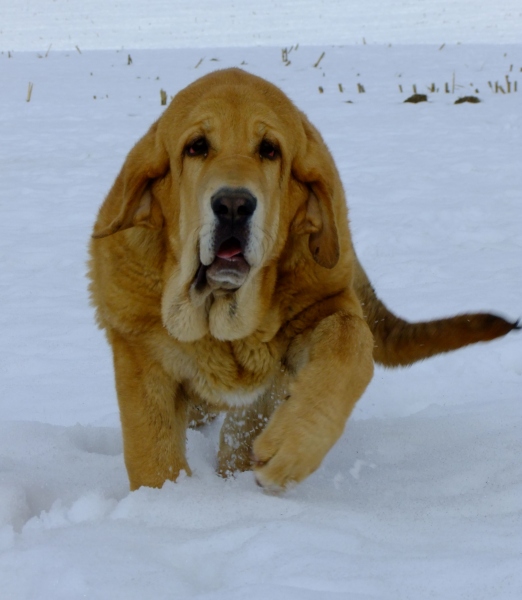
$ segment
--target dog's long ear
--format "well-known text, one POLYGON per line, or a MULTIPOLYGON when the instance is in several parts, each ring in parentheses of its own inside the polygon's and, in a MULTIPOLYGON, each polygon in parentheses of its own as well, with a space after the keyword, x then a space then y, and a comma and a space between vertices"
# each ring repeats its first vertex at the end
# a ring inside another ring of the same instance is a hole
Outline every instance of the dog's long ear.
POLYGON ((157 121, 130 151, 120 172, 103 204, 100 209, 93 233, 93 238, 102 238, 113 234, 119 231, 139 225, 154 228, 161 228, 163 221, 163 217, 160 208, 154 200, 150 188, 152 181, 166 174, 169 167, 169 160, 167 151, 158 135, 158 123, 157 121))
POLYGON ((305 213, 299 226, 298 233, 309 234, 309 249, 315 261, 320 265, 331 270, 337 263, 339 258, 339 245, 338 234, 334 209, 334 203, 339 202, 344 203, 344 197, 338 174, 332 158, 323 140, 318 132, 303 115, 302 120, 306 136, 306 144, 304 148, 300 148, 292 164, 292 175, 299 181, 307 186, 309 191, 305 213))

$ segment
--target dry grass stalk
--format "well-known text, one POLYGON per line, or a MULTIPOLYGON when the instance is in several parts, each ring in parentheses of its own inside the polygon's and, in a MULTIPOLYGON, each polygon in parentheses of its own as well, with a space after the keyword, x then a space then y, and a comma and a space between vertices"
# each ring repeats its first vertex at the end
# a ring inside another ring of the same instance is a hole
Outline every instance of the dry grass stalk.
POLYGON ((161 105, 164 106, 167 104, 167 94, 165 90, 161 89, 160 91, 161 105))
POLYGON ((28 88, 27 99, 26 97, 26 102, 30 102, 32 94, 33 87, 33 83, 29 82, 28 88))
POLYGON ((323 51, 316 63, 313 65, 315 69, 316 68, 318 67, 321 61, 325 55, 325 52, 323 51))
POLYGON ((293 46, 292 46, 289 51, 287 48, 282 49, 282 60, 285 65, 285 66, 289 66, 291 63, 291 62, 288 57, 293 48, 293 46))

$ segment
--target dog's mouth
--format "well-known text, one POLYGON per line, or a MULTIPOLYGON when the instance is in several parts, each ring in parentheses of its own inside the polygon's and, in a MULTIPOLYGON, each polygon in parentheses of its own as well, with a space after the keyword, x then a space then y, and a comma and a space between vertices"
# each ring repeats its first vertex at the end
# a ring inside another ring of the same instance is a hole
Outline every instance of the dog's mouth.
POLYGON ((202 291, 207 283, 213 291, 218 289, 232 291, 238 289, 244 282, 250 270, 250 266, 244 255, 244 249, 242 243, 235 237, 231 237, 224 240, 216 250, 214 259, 210 265, 206 266, 200 263, 195 279, 195 290, 202 291))
POLYGON ((216 253, 216 259, 222 259, 226 261, 232 261, 237 262, 241 260, 244 261, 242 245, 238 239, 234 237, 229 237, 231 238, 225 240, 219 247, 216 253))

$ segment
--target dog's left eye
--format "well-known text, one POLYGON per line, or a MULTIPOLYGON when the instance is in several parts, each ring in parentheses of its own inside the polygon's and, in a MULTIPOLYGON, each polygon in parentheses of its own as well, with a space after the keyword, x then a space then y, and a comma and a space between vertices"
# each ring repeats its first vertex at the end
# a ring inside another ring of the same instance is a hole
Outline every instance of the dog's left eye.
POLYGON ((261 143, 259 149, 259 154, 261 158, 272 160, 276 159, 279 155, 279 148, 274 144, 265 139, 261 143))
POLYGON ((209 147, 206 138, 201 137, 191 142, 186 146, 185 151, 186 155, 192 157, 202 156, 205 157, 208 155, 209 147))

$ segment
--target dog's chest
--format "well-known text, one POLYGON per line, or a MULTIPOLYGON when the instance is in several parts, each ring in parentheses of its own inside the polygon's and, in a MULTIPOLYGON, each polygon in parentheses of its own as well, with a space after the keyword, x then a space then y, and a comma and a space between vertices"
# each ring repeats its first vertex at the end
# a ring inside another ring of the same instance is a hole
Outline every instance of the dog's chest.
POLYGON ((276 344, 272 342, 266 343, 252 339, 224 342, 208 337, 193 344, 188 348, 194 371, 194 375, 189 383, 200 396, 212 403, 239 406, 251 403, 259 397, 266 390, 280 370, 281 366, 280 354, 276 344))

